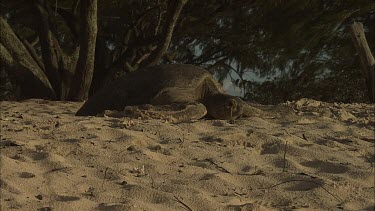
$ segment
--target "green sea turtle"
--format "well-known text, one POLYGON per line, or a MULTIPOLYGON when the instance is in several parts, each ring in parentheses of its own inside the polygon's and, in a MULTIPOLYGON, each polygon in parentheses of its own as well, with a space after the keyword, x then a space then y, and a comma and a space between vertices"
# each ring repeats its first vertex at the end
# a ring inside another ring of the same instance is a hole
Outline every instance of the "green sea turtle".
MULTIPOLYGON (((251 108, 238 97, 225 94, 222 87, 207 70, 193 65, 181 64, 171 64, 149 67, 130 73, 100 90, 90 98, 84 104, 76 113, 77 116, 94 116, 109 110, 124 111, 122 110, 130 111, 135 107, 137 111, 144 110, 153 110, 154 114, 160 113, 162 115, 170 116, 179 121, 199 119, 207 115, 212 118, 217 119, 233 120, 247 113, 251 112, 251 108), (170 105, 178 105, 171 109, 170 105), (150 106, 141 106, 146 104, 150 104, 150 106)), ((110 112, 112 116, 121 116, 126 114, 115 112, 110 112)))

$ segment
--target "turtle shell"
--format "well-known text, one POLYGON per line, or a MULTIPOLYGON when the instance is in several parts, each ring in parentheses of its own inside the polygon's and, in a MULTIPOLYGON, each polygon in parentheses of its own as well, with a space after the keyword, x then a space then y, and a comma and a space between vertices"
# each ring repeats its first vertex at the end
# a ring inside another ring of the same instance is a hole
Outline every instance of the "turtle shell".
MULTIPOLYGON (((186 102, 201 101, 205 97, 207 92, 216 92, 223 93, 222 87, 207 70, 193 65, 181 64, 170 64, 168 65, 162 65, 145 68, 128 74, 100 90, 85 102, 83 106, 77 111, 76 115, 82 116, 91 115, 95 115, 106 110, 122 110, 127 106, 146 104, 156 104, 155 98, 163 94, 164 92, 173 90, 175 95, 181 98, 186 102)), ((174 100, 168 99, 158 98, 157 104, 166 104, 173 103, 174 100)))

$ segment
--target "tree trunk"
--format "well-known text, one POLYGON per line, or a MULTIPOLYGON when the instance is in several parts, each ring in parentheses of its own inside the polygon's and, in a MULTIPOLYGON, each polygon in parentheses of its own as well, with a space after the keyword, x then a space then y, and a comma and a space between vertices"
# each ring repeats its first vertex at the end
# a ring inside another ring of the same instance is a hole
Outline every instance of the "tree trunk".
POLYGON ((97 36, 95 54, 95 60, 94 71, 91 85, 89 95, 91 95, 99 90, 102 86, 105 79, 107 75, 108 71, 106 64, 107 64, 113 61, 112 60, 107 50, 106 44, 104 39, 103 36, 98 34, 97 36))
POLYGON ((74 78, 72 84, 69 95, 72 100, 82 101, 87 99, 91 84, 93 75, 95 55, 95 51, 97 31, 97 0, 80 0, 80 15, 81 19, 80 38, 80 48, 78 61, 76 66, 74 78))
POLYGON ((59 69, 59 64, 58 57, 59 57, 57 48, 59 48, 58 44, 55 40, 55 38, 51 29, 50 19, 52 15, 49 14, 48 4, 43 0, 35 1, 35 15, 38 21, 37 30, 40 38, 42 58, 45 66, 45 72, 59 100, 61 96, 61 77, 59 69))
POLYGON ((41 69, 38 64, 30 54, 11 28, 4 19, 0 16, 0 59, 1 67, 5 68, 12 81, 15 81, 21 88, 24 97, 31 98, 45 98, 56 99, 56 95, 47 77, 41 69))
POLYGON ((363 24, 358 22, 354 22, 350 27, 351 36, 354 43, 355 47, 359 54, 360 59, 362 66, 362 72, 366 80, 366 84, 370 101, 373 103, 375 102, 375 69, 374 71, 375 65, 375 61, 373 56, 368 45, 365 35, 363 27, 363 24))

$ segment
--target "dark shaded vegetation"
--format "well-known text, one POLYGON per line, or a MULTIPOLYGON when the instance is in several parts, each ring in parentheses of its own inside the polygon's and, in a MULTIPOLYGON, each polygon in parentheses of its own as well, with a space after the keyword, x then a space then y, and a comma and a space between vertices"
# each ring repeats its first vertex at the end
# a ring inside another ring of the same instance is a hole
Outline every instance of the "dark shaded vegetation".
POLYGON ((351 39, 348 27, 355 21, 363 23, 368 43, 373 54, 375 49, 374 30, 375 5, 372 0, 328 1, 272 1, 222 0, 216 1, 184 0, 4 0, 0 3, 1 11, 0 17, 1 29, 0 38, 1 86, 0 96, 2 100, 37 97, 58 100, 84 100, 104 85, 125 74, 140 68, 161 63, 187 63, 204 67, 214 72, 221 82, 230 75, 232 81, 243 90, 244 99, 265 103, 275 103, 307 97, 325 101, 358 102, 369 102, 369 95, 358 54, 351 39), (245 76, 251 72, 264 80, 258 81, 245 76))

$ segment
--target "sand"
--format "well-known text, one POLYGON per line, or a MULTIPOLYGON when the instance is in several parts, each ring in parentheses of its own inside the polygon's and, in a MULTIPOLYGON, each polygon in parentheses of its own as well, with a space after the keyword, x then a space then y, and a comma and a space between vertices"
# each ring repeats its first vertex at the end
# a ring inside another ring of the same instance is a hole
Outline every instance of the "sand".
POLYGON ((275 106, 253 105, 262 111, 260 115, 232 122, 206 119, 182 123, 174 123, 159 119, 141 119, 98 117, 77 117, 73 114, 83 103, 45 101, 33 99, 20 102, 1 101, 1 181, 1 210, 277 210, 374 210, 374 105, 329 103, 306 99, 275 106))

